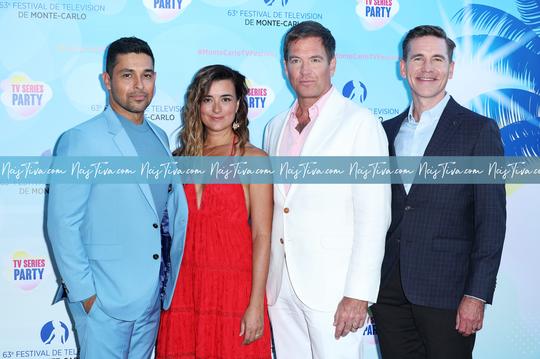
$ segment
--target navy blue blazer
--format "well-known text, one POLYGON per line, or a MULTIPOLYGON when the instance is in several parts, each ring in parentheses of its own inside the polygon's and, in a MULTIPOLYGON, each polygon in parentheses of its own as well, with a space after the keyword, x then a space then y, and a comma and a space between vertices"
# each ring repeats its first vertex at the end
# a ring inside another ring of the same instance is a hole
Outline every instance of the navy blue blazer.
MULTIPOLYGON (((409 301, 414 304, 446 309, 457 309, 464 294, 480 298, 491 304, 501 257, 506 227, 506 197, 504 185, 494 184, 485 185, 463 184, 413 184, 407 196, 403 184, 392 184, 392 221, 386 239, 386 250, 382 268, 382 285, 386 283, 395 264, 399 260, 403 290, 409 301)), ((451 97, 443 112, 423 156, 504 156, 503 148, 497 124, 493 120, 475 113, 461 106, 451 97)), ((383 123, 389 142, 389 154, 395 156, 394 141, 408 110, 398 116, 383 123)))

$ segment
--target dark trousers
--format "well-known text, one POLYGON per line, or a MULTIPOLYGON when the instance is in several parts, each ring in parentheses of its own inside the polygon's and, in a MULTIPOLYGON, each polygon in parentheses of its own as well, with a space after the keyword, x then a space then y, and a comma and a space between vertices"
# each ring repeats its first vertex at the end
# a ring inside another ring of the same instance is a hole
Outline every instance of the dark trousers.
POLYGON ((407 299, 402 288, 398 261, 393 270, 390 278, 380 290, 377 302, 371 308, 374 316, 379 343, 383 359, 464 359, 471 358, 475 340, 475 335, 464 337, 455 330, 457 310, 451 310, 434 308, 412 304, 407 299))

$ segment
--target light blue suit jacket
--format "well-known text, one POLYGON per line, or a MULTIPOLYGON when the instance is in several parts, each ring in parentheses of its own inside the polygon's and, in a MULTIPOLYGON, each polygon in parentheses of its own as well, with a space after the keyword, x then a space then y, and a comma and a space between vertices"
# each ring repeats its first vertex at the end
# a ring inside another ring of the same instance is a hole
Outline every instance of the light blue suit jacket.
MULTIPOLYGON (((155 302, 160 279, 161 249, 160 216, 156 211, 149 184, 50 184, 47 209, 47 222, 48 236, 59 272, 64 285, 58 291, 56 301, 60 298, 64 290, 71 302, 83 301, 96 293, 99 306, 114 319, 133 320, 138 317, 155 302)), ((57 156, 137 156, 135 148, 113 110, 109 107, 101 114, 65 132, 58 141, 55 152, 57 156)), ((167 206, 169 217, 169 230, 172 238, 171 251, 171 266, 163 306, 166 310, 169 306, 176 283, 183 252, 187 219, 187 206, 182 185, 176 182, 170 191, 167 206)), ((160 140, 168 153, 169 149, 167 137, 164 131, 149 122, 151 128, 160 140)))

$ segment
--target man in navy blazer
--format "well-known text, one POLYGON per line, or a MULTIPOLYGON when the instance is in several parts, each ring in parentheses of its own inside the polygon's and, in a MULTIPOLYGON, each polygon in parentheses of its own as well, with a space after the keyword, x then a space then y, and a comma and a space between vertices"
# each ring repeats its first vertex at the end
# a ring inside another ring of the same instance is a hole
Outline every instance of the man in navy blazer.
MULTIPOLYGON (((56 300, 66 295, 69 309, 76 327, 81 359, 128 358, 151 358, 156 337, 161 307, 167 308, 170 304, 183 252, 187 214, 187 206, 181 184, 167 183, 135 183, 119 184, 94 183, 90 184, 50 184, 47 213, 48 236, 63 283, 56 300)), ((109 105, 103 113, 65 132, 58 141, 55 152, 59 156, 142 156, 172 160, 165 132, 144 118, 144 112, 153 97, 155 83, 154 58, 148 43, 136 38, 122 38, 112 43, 108 48, 103 81, 109 93, 109 105)))
MULTIPOLYGON (((381 287, 377 302, 373 307, 383 359, 422 358, 471 358, 476 332, 482 328, 485 303, 491 304, 505 236, 506 210, 505 187, 501 184, 393 184, 392 189, 392 222, 386 238, 385 256, 383 261, 381 287)), ((403 41, 403 56, 400 62, 400 74, 407 81, 412 93, 412 104, 409 109, 395 118, 383 123, 389 142, 389 153, 393 156, 503 156, 503 148, 496 122, 460 106, 445 90, 448 79, 452 78, 454 66, 452 55, 455 44, 440 27, 423 25, 410 30, 403 41)))

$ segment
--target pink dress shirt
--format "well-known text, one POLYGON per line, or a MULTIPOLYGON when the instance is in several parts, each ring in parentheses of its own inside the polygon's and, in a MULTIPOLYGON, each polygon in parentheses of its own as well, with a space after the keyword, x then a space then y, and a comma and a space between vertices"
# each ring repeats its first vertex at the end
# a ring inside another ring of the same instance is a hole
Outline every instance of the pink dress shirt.
MULTIPOLYGON (((290 112, 290 116, 285 125, 284 131, 281 142, 279 146, 279 151, 278 155, 283 156, 300 156, 305 142, 316 120, 331 94, 335 90, 333 86, 308 109, 310 121, 303 129, 300 133, 296 128, 299 123, 296 113, 298 108, 298 100, 295 101, 290 112)), ((284 184, 286 193, 288 193, 291 184, 284 184)))

